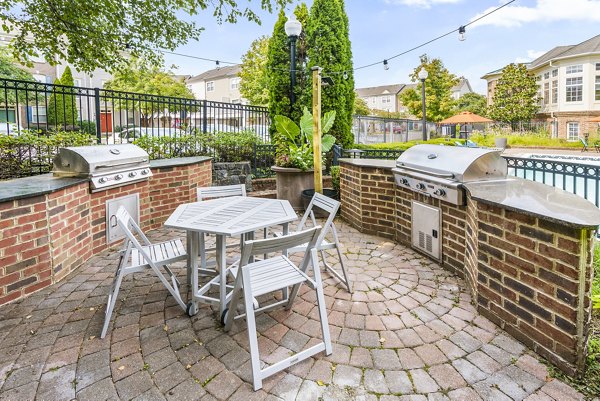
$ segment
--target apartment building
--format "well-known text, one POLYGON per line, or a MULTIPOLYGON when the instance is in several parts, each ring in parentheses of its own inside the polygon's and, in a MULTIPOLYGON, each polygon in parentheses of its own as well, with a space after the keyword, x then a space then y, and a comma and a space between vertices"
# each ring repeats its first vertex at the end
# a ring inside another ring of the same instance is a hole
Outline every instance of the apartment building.
MULTIPOLYGON (((558 46, 547 52, 527 65, 528 70, 534 74, 539 85, 540 109, 537 118, 550 124, 553 136, 575 141, 580 137, 598 132, 598 123, 589 122, 591 118, 600 116, 600 34, 576 45, 558 46)), ((488 91, 488 105, 492 104, 495 87, 501 75, 501 68, 482 76, 487 81, 488 91)))
POLYGON ((241 65, 233 65, 210 70, 190 78, 186 82, 188 86, 193 93, 196 99, 238 104, 248 104, 247 100, 242 97, 239 90, 241 78, 238 76, 241 69, 241 65))

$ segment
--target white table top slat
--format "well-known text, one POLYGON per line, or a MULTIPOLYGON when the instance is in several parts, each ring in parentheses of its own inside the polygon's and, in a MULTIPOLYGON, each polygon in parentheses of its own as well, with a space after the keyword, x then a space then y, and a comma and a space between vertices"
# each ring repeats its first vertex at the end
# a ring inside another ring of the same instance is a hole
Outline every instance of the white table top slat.
POLYGON ((265 227, 290 222, 297 219, 297 215, 287 200, 246 197, 228 197, 180 205, 165 222, 166 227, 183 229, 191 231, 205 232, 233 236, 265 227))

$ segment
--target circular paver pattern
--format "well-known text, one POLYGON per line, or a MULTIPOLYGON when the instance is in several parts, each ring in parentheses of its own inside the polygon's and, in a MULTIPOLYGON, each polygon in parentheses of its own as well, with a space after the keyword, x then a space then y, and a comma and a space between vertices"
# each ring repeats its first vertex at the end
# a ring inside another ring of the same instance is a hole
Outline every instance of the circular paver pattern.
MULTIPOLYGON (((547 378, 547 369, 519 343, 477 312, 463 282, 430 260, 405 247, 377 237, 361 234, 339 220, 338 231, 354 292, 350 294, 326 272, 322 274, 334 352, 329 356, 320 354, 265 380, 261 391, 252 392, 248 334, 243 320, 236 322, 231 332, 224 333, 213 310, 204 304, 193 318, 187 317, 156 278, 149 274, 137 274, 124 280, 106 339, 99 339, 107 293, 118 261, 115 249, 98 255, 61 282, 16 303, 0 307, 0 400, 102 400, 109 399, 164 400, 420 400, 559 400, 584 399, 581 395, 562 382, 547 378)), ((279 310, 257 316, 258 341, 263 363, 271 363, 314 344, 321 336, 314 292, 304 285, 291 311, 279 310)), ((152 240, 166 239, 182 233, 166 230, 150 232, 152 240)), ((182 264, 174 266, 181 280, 186 280, 182 264)), ((333 253, 327 259, 336 267, 340 267, 333 253)))

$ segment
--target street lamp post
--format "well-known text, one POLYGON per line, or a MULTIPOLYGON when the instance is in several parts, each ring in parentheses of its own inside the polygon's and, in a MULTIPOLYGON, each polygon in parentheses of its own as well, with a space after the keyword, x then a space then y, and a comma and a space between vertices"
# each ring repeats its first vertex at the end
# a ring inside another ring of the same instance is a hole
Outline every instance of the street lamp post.
POLYGON ((290 104, 292 108, 295 101, 295 96, 294 89, 296 81, 296 42, 302 30, 302 26, 300 22, 296 20, 293 14, 292 14, 285 24, 284 28, 290 42, 290 56, 291 60, 290 69, 290 104))
POLYGON ((425 81, 428 77, 428 73, 423 66, 418 73, 418 77, 421 81, 422 85, 422 132, 423 140, 426 141, 427 139, 426 117, 425 86, 425 81))

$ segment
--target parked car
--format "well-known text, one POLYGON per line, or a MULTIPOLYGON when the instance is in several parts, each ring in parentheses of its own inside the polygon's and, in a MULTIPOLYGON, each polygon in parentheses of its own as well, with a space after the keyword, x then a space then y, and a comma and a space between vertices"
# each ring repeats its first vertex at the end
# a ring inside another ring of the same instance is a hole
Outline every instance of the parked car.
POLYGON ((180 137, 188 135, 186 132, 178 128, 164 127, 133 127, 122 130, 119 135, 122 143, 132 143, 134 140, 143 136, 160 137, 180 137))
POLYGON ((14 123, 2 122, 4 123, 0 123, 0 134, 9 135, 18 135, 24 129, 19 125, 15 123, 14 123))

